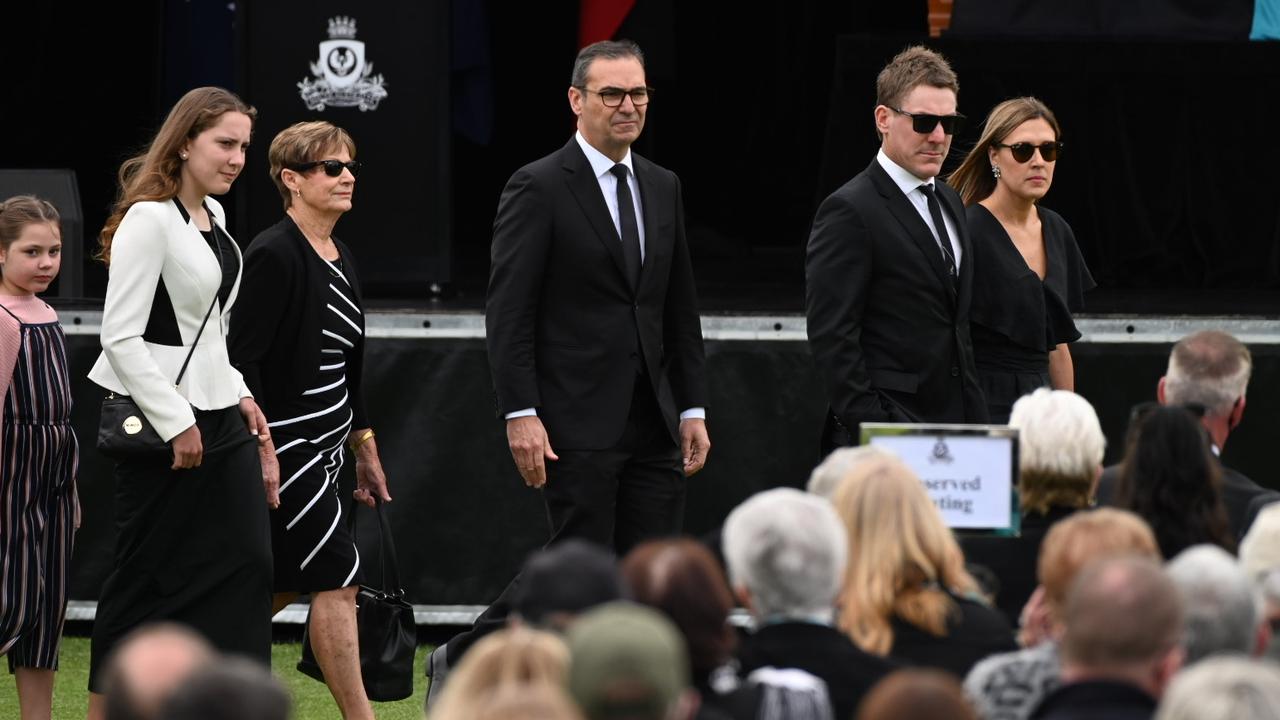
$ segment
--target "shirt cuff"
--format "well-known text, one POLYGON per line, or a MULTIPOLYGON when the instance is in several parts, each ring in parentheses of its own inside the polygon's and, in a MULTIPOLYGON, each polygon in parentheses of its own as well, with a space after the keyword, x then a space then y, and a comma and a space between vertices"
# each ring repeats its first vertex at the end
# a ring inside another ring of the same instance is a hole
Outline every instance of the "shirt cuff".
POLYGON ((680 420, 693 419, 699 419, 706 420, 706 412, 704 407, 695 407, 694 408, 690 408, 684 411, 680 415, 680 420))
POLYGON ((528 408, 508 413, 504 416, 506 420, 509 420, 522 417, 536 416, 537 414, 535 408, 528 408))

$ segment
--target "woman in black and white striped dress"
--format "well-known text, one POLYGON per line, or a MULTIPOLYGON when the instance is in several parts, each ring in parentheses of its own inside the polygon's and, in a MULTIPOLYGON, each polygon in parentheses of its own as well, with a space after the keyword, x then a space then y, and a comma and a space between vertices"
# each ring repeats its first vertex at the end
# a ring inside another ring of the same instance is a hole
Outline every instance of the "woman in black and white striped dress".
POLYGON ((282 131, 269 146, 270 173, 284 200, 286 217, 257 236, 245 253, 241 300, 231 322, 230 353, 267 417, 280 467, 280 507, 271 513, 277 610, 301 593, 311 593, 310 640, 321 669, 345 719, 374 717, 361 680, 355 616, 361 561, 346 524, 347 507, 338 491, 338 475, 349 446, 355 456, 357 482, 356 499, 369 505, 390 499, 361 392, 364 323, 359 286, 350 250, 331 233, 339 217, 350 209, 357 170, 354 144, 346 132, 326 122, 305 122, 282 131))

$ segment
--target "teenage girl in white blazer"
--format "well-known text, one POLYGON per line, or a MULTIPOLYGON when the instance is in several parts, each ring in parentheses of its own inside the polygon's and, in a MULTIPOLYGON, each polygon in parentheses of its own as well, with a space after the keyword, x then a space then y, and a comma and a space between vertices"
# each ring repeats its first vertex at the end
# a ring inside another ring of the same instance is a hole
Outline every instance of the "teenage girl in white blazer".
POLYGON ((241 254, 226 231, 223 209, 211 196, 226 193, 242 170, 255 111, 225 89, 205 87, 190 91, 175 105, 145 153, 126 162, 120 170, 120 197, 100 236, 100 256, 110 267, 101 331, 102 353, 88 377, 108 391, 130 396, 173 453, 168 457, 130 457, 116 462, 115 524, 118 530, 113 569, 103 585, 95 619, 91 653, 89 719, 104 716, 104 663, 120 639, 139 624, 160 619, 185 623, 206 637, 216 648, 270 662, 272 571, 268 506, 277 502, 278 469, 272 453, 261 451, 268 437, 267 424, 239 372, 229 363, 225 339, 230 308, 239 285, 241 254), (180 384, 174 383, 189 352, 192 357, 180 384), (213 305, 202 334, 199 326, 213 305))

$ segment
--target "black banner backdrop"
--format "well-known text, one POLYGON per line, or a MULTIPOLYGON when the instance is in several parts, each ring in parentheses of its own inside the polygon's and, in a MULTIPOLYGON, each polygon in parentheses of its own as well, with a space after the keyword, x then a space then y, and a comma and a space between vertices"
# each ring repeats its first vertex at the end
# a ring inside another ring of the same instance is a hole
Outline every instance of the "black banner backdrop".
POLYGON ((243 3, 238 75, 245 99, 259 110, 247 177, 239 197, 237 236, 244 244, 281 217, 281 201, 268 173, 267 150, 274 135, 295 122, 323 119, 347 130, 353 136, 363 168, 357 181, 353 208, 339 223, 334 233, 354 249, 366 295, 409 297, 425 295, 432 284, 450 281, 449 110, 449 28, 446 2, 409 3, 372 0, 357 5, 330 0, 243 3))

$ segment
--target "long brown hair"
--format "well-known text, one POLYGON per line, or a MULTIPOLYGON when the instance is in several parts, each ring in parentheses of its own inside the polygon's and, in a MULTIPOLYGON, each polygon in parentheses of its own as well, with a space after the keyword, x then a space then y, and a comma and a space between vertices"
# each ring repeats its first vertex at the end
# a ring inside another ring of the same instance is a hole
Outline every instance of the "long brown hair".
POLYGON ((995 143, 1002 141, 1020 125, 1029 120, 1041 118, 1048 122, 1054 132, 1056 140, 1061 140, 1062 136, 1058 121, 1050 109, 1041 101, 1033 97, 1020 97, 1002 102, 993 108, 985 120, 981 136, 960 165, 946 180, 960 195, 964 205, 969 206, 991 195, 996 188, 996 180, 991 170, 989 150, 995 143))
POLYGON ((177 195, 180 189, 182 164, 178 154, 182 145, 216 124, 221 116, 228 112, 238 112, 247 115, 252 121, 256 116, 256 110, 230 91, 217 87, 201 87, 189 91, 175 104, 146 150, 124 162, 118 173, 119 191, 115 205, 99 236, 99 249, 96 257, 109 265, 111 244, 115 233, 128 209, 137 202, 169 200, 177 195))

